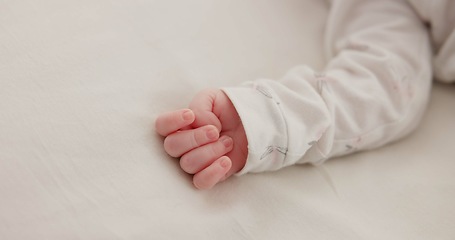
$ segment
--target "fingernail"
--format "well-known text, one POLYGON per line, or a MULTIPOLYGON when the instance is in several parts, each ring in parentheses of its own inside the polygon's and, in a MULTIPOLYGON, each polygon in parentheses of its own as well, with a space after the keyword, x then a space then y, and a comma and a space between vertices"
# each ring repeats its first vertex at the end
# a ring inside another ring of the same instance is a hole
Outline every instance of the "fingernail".
POLYGON ((189 121, 189 120, 193 119, 193 112, 190 110, 185 110, 182 115, 182 116, 185 121, 189 121))
POLYGON ((228 168, 230 165, 230 160, 226 157, 224 158, 220 161, 220 163, 221 167, 226 168, 228 168))
POLYGON ((218 136, 218 131, 215 129, 211 129, 207 131, 206 134, 207 138, 211 140, 213 140, 217 138, 218 136))
POLYGON ((227 148, 231 147, 233 142, 232 138, 231 138, 227 136, 223 136, 221 140, 220 140, 225 147, 227 148))

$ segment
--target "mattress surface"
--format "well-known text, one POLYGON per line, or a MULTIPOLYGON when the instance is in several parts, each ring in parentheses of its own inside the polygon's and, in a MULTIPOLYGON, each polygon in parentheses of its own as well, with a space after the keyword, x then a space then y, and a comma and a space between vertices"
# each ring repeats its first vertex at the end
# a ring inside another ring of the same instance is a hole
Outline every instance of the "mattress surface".
POLYGON ((274 172, 233 177, 209 191, 198 191, 191 185, 191 177, 180 170, 177 159, 167 156, 162 147, 162 139, 154 132, 153 123, 158 113, 185 107, 196 92, 208 87, 235 86, 245 81, 263 77, 278 79, 292 67, 303 63, 320 70, 325 64, 322 49, 323 30, 328 8, 324 1, 311 0, 255 1, 230 0, 154 1, 87 0, 73 1, 41 0, 3 0, 0 6, 0 239, 434 239, 455 239, 455 149, 452 138, 455 134, 455 86, 435 84, 428 109, 419 128, 405 139, 378 149, 331 160, 320 166, 298 165, 274 172))

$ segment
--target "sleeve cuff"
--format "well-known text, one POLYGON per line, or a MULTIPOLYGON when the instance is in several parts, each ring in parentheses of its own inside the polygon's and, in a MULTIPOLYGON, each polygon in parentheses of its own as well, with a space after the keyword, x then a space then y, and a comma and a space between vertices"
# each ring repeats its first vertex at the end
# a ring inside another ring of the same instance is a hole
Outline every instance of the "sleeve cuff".
POLYGON ((247 82, 239 87, 227 88, 222 89, 227 95, 235 107, 239 115, 244 126, 248 142, 248 156, 245 167, 236 175, 242 175, 248 172, 255 172, 272 171, 282 168, 286 156, 287 150, 288 140, 286 123, 283 118, 279 99, 265 84, 261 84, 261 80, 253 82, 247 82))

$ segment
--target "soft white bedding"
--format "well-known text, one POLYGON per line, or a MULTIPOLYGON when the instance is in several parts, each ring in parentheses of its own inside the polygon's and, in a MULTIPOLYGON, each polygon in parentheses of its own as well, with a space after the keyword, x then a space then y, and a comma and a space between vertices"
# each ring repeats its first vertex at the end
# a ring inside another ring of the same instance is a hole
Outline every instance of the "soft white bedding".
POLYGON ((193 188, 189 177, 179 169, 177 160, 167 156, 162 148, 162 139, 154 133, 153 124, 155 117, 161 112, 184 107, 196 92, 207 87, 232 86, 258 77, 279 78, 288 68, 304 63, 319 69, 324 65, 321 49, 323 29, 327 7, 323 1, 312 0, 256 1, 229 0, 163 1, 131 1, 85 0, 79 1, 33 0, 0 1, 0 239, 433 239, 455 239, 455 149, 452 138, 455 134, 455 86, 435 84, 429 108, 419 129, 406 139, 379 149, 332 160, 319 167, 303 165, 290 167, 277 172, 247 175, 233 178, 208 191, 198 191, 193 188))

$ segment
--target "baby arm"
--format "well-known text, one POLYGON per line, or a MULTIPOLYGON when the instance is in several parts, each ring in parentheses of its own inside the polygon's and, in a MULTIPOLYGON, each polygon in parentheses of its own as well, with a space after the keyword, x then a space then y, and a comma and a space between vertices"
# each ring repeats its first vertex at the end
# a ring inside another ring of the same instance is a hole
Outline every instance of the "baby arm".
POLYGON ((275 170, 298 163, 321 163, 329 158, 381 146, 404 136, 416 127, 425 108, 431 84, 431 49, 427 30, 412 8, 404 1, 394 0, 374 1, 352 0, 333 0, 326 31, 325 48, 329 61, 323 73, 318 73, 307 66, 296 68, 279 81, 264 79, 246 83, 241 86, 207 91, 197 95, 189 106, 194 116, 183 122, 177 123, 166 118, 181 118, 182 110, 160 116, 157 120, 157 132, 166 137, 165 148, 170 155, 181 158, 180 162, 183 170, 194 175, 193 183, 199 188, 209 188, 234 173, 258 172, 275 170), (184 137, 192 138, 215 126, 221 136, 229 136, 233 141, 233 147, 217 151, 212 150, 219 140, 215 138, 195 144, 185 145, 184 137), (193 164, 201 164, 196 167, 188 167, 193 164))
POLYGON ((308 67, 298 67, 291 71, 280 81, 262 79, 246 83, 242 86, 224 89, 236 108, 243 122, 248 140, 248 161, 239 174, 276 170, 297 163, 312 163, 319 164, 332 157, 344 155, 359 151, 378 147, 405 136, 417 126, 427 102, 431 83, 431 47, 426 27, 406 1, 393 0, 375 1, 353 0, 333 0, 327 22, 325 37, 325 48, 329 61, 323 72, 319 73, 308 67))
POLYGON ((170 155, 174 157, 180 157, 180 165, 183 170, 190 174, 194 174, 193 178, 193 182, 196 187, 200 189, 207 189, 212 187, 217 183, 225 179, 240 170, 245 164, 247 153, 247 142, 243 126, 237 113, 231 102, 221 90, 214 89, 210 89, 201 92, 194 97, 190 104, 189 109, 184 109, 162 114, 156 120, 156 131, 161 135, 165 137, 164 144, 165 151, 170 155))

